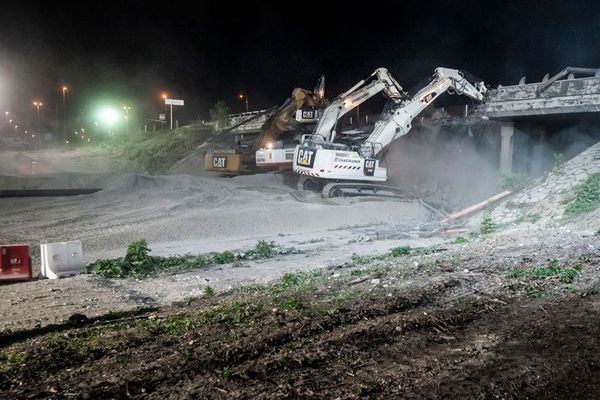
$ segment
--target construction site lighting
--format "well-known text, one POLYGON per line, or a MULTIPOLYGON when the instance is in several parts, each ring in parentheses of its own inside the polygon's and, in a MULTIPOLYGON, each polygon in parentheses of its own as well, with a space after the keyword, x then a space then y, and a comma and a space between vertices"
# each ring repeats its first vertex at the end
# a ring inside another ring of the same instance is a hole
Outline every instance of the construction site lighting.
POLYGON ((104 107, 98 110, 98 119, 104 124, 110 126, 114 125, 118 120, 119 118, 119 114, 117 110, 115 108, 111 107, 104 107))

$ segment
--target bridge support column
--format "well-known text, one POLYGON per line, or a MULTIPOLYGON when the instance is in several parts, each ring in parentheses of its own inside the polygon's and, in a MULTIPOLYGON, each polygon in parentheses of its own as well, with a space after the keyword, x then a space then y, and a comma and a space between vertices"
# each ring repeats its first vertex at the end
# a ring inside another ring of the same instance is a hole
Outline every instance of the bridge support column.
POLYGON ((545 129, 542 127, 536 130, 534 138, 535 142, 532 149, 532 154, 530 168, 530 172, 531 176, 536 177, 542 175, 544 168, 544 156, 545 138, 546 134, 545 129))
POLYGON ((513 147, 514 125, 512 122, 502 122, 500 129, 501 139, 500 160, 500 164, 499 169, 501 173, 506 174, 510 174, 512 170, 513 151, 513 147))

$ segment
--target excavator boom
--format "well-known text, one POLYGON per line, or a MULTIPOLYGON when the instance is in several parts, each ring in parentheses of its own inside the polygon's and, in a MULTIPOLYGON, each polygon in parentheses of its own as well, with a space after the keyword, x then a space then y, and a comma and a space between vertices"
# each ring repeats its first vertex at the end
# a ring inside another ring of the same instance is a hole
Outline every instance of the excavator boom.
POLYGON ((430 83, 417 92, 414 96, 390 111, 377 122, 373 131, 366 140, 364 145, 366 152, 369 156, 374 157, 398 138, 408 133, 412 126, 413 119, 432 104, 440 95, 450 90, 457 94, 464 95, 478 101, 483 100, 486 89, 482 82, 472 84, 465 79, 463 74, 458 70, 438 67, 430 83))
POLYGON ((366 80, 361 80, 351 88, 337 97, 324 111, 314 131, 312 136, 328 142, 333 142, 336 136, 335 129, 338 121, 341 117, 361 104, 370 98, 381 92, 393 101, 398 103, 405 97, 405 93, 402 88, 385 68, 379 68, 372 73, 366 80))
POLYGON ((308 107, 317 109, 325 107, 324 92, 324 87, 325 79, 322 74, 315 88, 312 92, 302 88, 294 88, 291 99, 288 99, 266 123, 256 141, 254 150, 265 148, 282 134, 286 129, 286 125, 291 118, 295 116, 296 112, 304 107, 308 107))

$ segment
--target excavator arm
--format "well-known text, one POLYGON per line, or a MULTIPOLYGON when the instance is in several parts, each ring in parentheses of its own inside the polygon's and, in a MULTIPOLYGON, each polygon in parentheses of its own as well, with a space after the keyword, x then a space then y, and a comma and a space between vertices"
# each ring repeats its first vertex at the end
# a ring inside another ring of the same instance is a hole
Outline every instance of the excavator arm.
POLYGON ((435 71, 433 78, 430 83, 409 99, 403 102, 397 107, 391 110, 377 122, 373 131, 366 140, 361 151, 366 157, 374 157, 395 140, 409 132, 412 126, 413 119, 429 106, 442 94, 447 91, 453 93, 464 95, 479 101, 483 101, 486 88, 482 81, 473 84, 466 80, 461 72, 457 70, 439 67, 435 71))
POLYGON ((299 88, 294 89, 292 93, 292 97, 286 101, 266 123, 261 133, 258 137, 255 143, 256 149, 265 148, 267 144, 276 139, 279 135, 285 131, 286 125, 295 114, 297 110, 301 109, 306 106, 314 108, 321 108, 325 106, 324 91, 325 78, 322 74, 315 88, 312 92, 305 89, 299 88))
POLYGON ((313 137, 332 143, 336 135, 335 129, 338 121, 341 117, 370 98, 381 92, 387 97, 398 104, 405 97, 405 93, 402 88, 385 68, 378 68, 365 80, 360 81, 347 91, 338 96, 324 111, 312 135, 313 137))

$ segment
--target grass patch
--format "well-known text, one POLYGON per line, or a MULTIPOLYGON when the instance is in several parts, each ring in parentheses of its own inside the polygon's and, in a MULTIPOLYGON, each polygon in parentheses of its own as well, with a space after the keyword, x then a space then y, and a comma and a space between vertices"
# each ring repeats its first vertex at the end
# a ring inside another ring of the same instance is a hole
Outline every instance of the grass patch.
POLYGON ((562 266, 558 260, 554 259, 549 262, 547 266, 535 266, 531 268, 515 268, 510 270, 507 274, 507 278, 518 279, 529 279, 534 280, 551 279, 555 279, 563 283, 572 283, 582 268, 580 264, 577 264, 572 267, 568 267, 562 266))
POLYGON ((527 297, 534 298, 540 298, 544 296, 545 294, 546 293, 542 290, 533 286, 528 286, 526 291, 527 297))
POLYGON ((386 253, 382 254, 376 255, 371 255, 361 256, 356 254, 352 254, 351 259, 349 266, 356 266, 365 265, 369 264, 374 261, 379 261, 389 259, 393 255, 390 253, 386 253))
POLYGON ((455 244, 464 244, 469 242, 470 241, 466 238, 462 236, 459 236, 455 238, 452 243, 455 244))
POLYGON ((354 269, 350 271, 350 276, 357 277, 373 274, 381 272, 381 268, 367 268, 363 269, 354 269))
POLYGON ((252 318, 253 316, 263 308, 258 304, 252 304, 240 301, 235 301, 230 303, 225 303, 217 306, 200 314, 199 321, 203 323, 217 323, 240 324, 245 322, 252 318))
POLYGON ((301 289, 310 288, 314 287, 315 283, 323 279, 323 272, 319 270, 315 271, 309 272, 291 272, 285 273, 277 284, 276 287, 280 289, 301 289))
POLYGON ((438 246, 420 247, 413 248, 410 246, 402 246, 391 249, 391 253, 392 257, 411 256, 420 256, 432 254, 447 250, 437 247, 438 246))
POLYGON ((220 253, 214 253, 210 255, 210 257, 211 263, 216 264, 225 264, 232 263, 237 260, 236 259, 236 255, 232 252, 227 250, 220 253))
POLYGON ((224 367, 221 373, 221 377, 226 381, 232 380, 231 379, 233 375, 233 370, 231 367, 227 366, 225 367, 224 367))
MULTIPOLYGON (((369 264, 375 261, 387 260, 391 258, 410 256, 419 256, 432 254, 437 252, 446 251, 435 246, 425 247, 419 247, 413 248, 410 246, 401 246, 390 249, 389 252, 377 255, 365 255, 363 256, 352 253, 351 260, 346 266, 355 267, 369 264)), ((358 269, 353 271, 359 271, 358 269)))
POLYGON ((515 191, 519 191, 524 189, 532 184, 533 180, 527 174, 519 173, 517 174, 503 175, 502 178, 501 187, 508 190, 515 191))
POLYGON ((202 143, 215 135, 210 128, 198 125, 180 128, 173 131, 160 130, 155 132, 130 132, 126 135, 116 135, 111 139, 107 139, 102 145, 113 152, 122 154, 124 157, 137 163, 142 169, 151 173, 166 172, 175 164, 189 155, 202 143))
POLYGON ((228 250, 221 252, 217 252, 206 255, 199 255, 195 256, 189 255, 169 257, 151 256, 147 242, 142 239, 129 244, 124 258, 98 260, 88 265, 88 272, 108 278, 134 278, 141 279, 156 275, 162 272, 168 272, 172 273, 188 271, 203 268, 212 264, 230 264, 244 260, 251 260, 271 258, 276 254, 289 254, 294 253, 296 249, 281 248, 277 247, 274 242, 268 242, 260 239, 254 248, 244 253, 235 253, 228 250))
POLYGON ((305 306, 301 300, 297 298, 293 298, 289 300, 284 305, 287 310, 298 311, 299 311, 305 308, 305 306))
POLYGON ((600 173, 596 173, 589 176, 587 180, 582 185, 578 187, 573 199, 568 202, 565 211, 565 216, 575 216, 592 211, 600 206, 600 173))
POLYGON ((393 257, 406 256, 411 255, 412 248, 409 246, 402 246, 391 249, 391 252, 393 257))
POLYGON ((214 296, 215 292, 215 291, 211 286, 207 286, 204 290, 204 294, 205 296, 210 297, 214 296))

